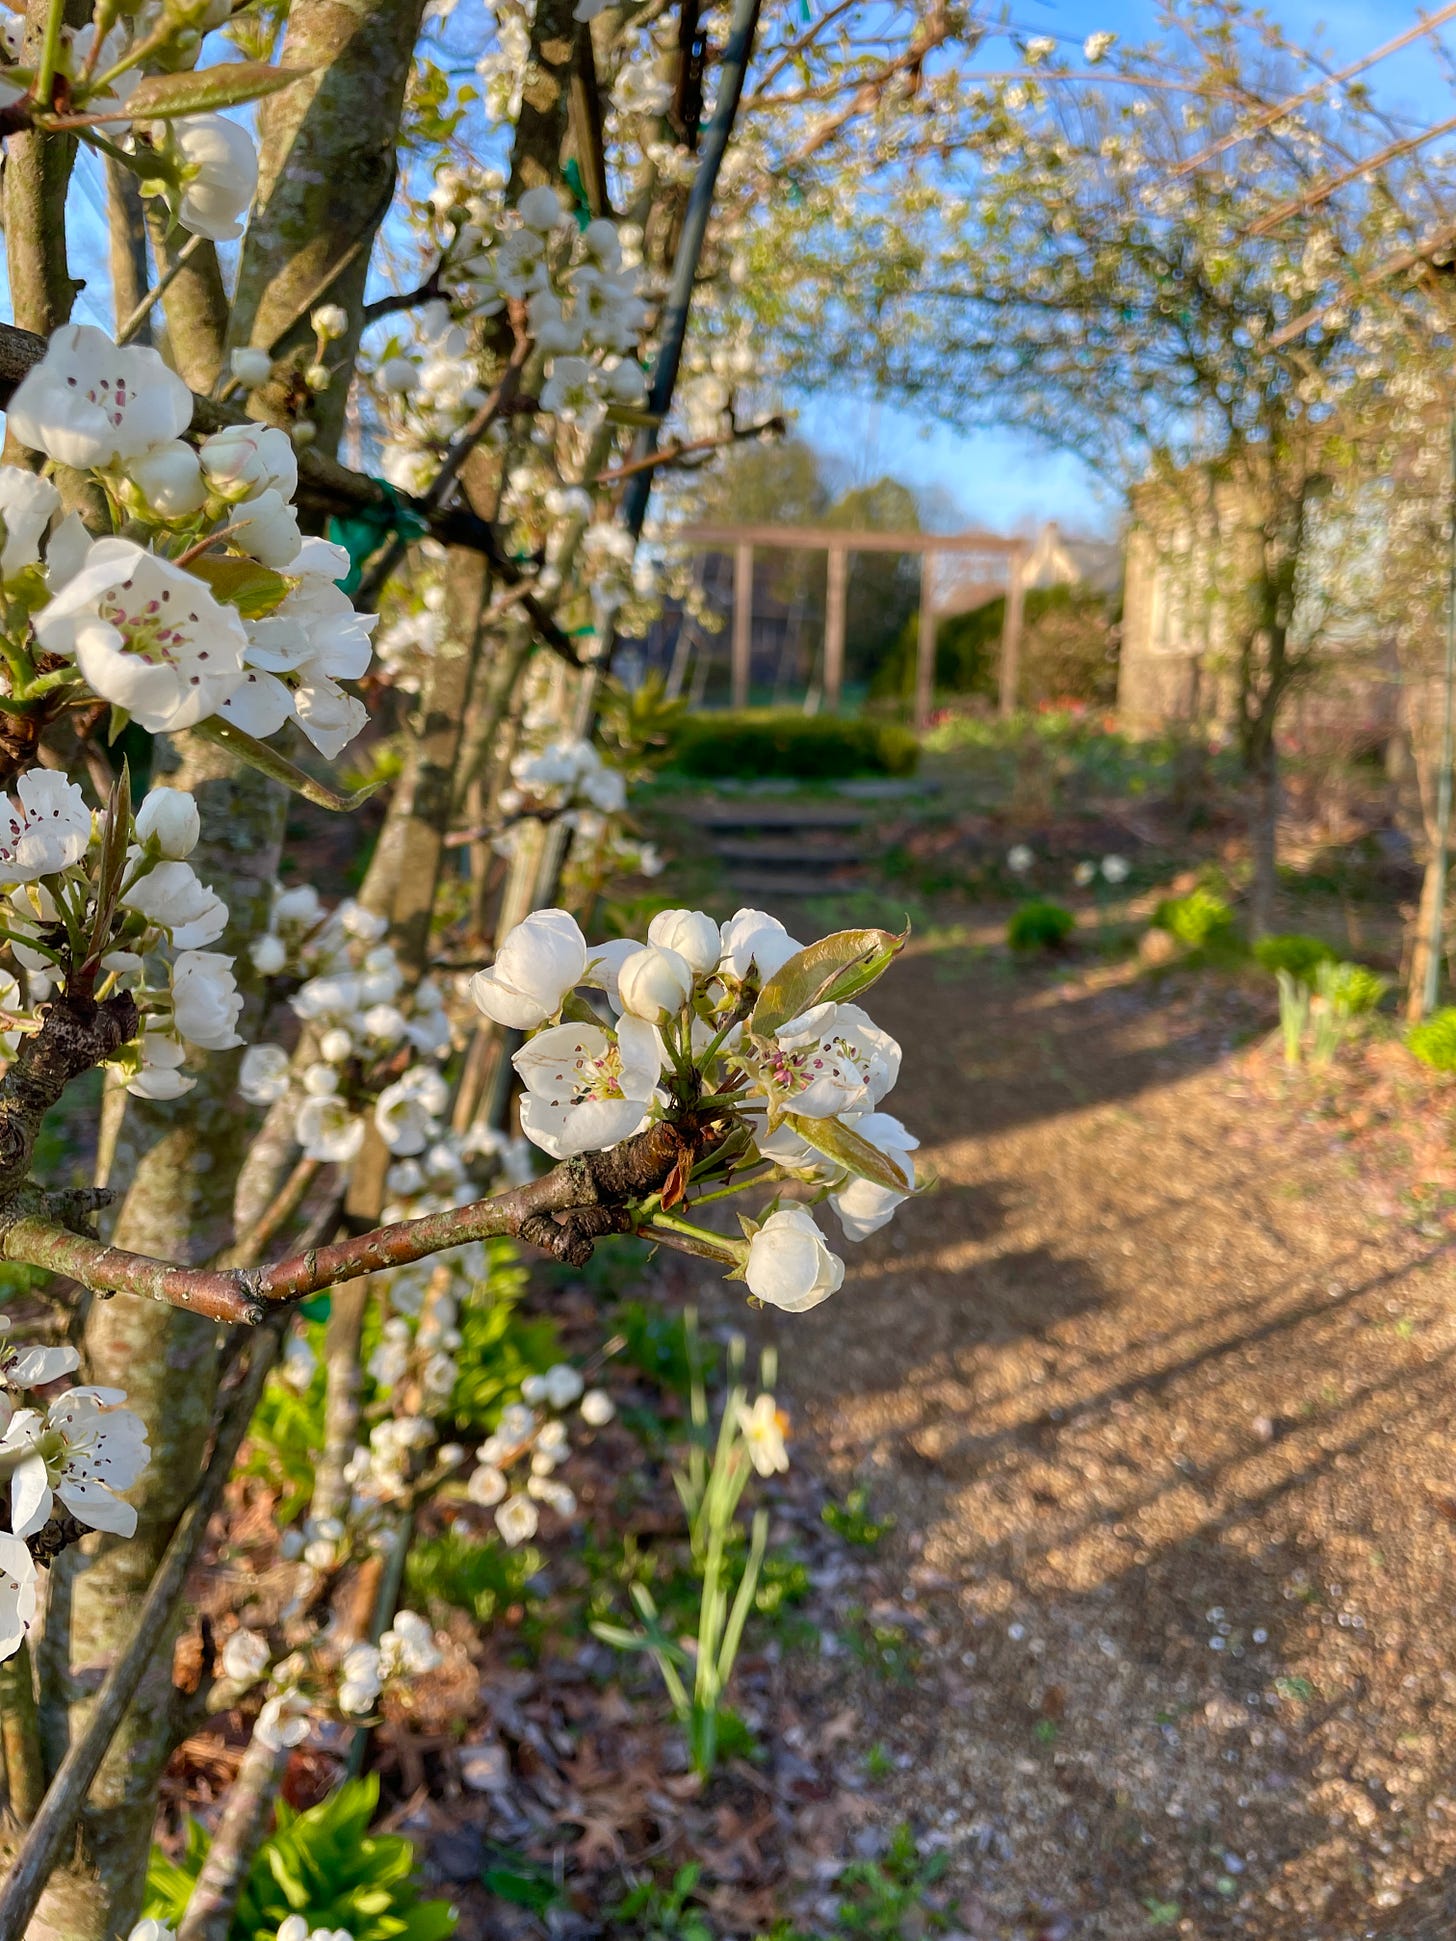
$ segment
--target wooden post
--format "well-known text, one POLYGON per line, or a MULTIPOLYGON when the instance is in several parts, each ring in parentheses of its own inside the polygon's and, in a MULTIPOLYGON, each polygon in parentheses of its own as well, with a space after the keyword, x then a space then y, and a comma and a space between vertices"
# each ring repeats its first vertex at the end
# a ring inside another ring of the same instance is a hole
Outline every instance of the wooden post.
POLYGON ((831 545, 827 554, 827 586, 825 631, 824 676, 825 705, 828 712, 837 712, 841 706, 844 660, 848 551, 844 545, 831 545))
POLYGON ((929 548, 921 554, 920 599, 918 624, 914 716, 916 732, 923 732, 928 727, 933 703, 936 649, 936 624, 934 570, 936 555, 929 548))
POLYGON ((1019 547, 1008 556, 1008 579, 1001 648, 999 694, 999 713, 1003 719, 1011 717, 1017 710, 1020 657, 1025 587, 1024 582, 1026 548, 1019 547))
POLYGON ((739 543, 735 548, 733 625, 732 638, 731 698, 734 709, 746 707, 749 699, 751 663, 753 584, 753 548, 751 544, 739 543))

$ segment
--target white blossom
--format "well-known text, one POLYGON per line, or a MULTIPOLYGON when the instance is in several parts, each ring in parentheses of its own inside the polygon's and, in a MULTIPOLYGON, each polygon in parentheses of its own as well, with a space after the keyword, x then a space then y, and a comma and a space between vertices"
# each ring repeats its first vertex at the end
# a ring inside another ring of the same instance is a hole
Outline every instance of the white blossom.
POLYGON ((615 1035, 598 1026, 565 1024, 542 1031, 515 1054, 512 1061, 527 1090, 520 1107, 521 1125, 528 1138, 556 1159, 610 1147, 639 1130, 648 1120, 648 1110, 661 1073, 662 1049, 655 1029, 640 1020, 624 1016, 615 1035))
POLYGON ((234 503, 254 498, 272 487, 285 499, 291 499, 297 487, 297 457, 288 435, 278 427, 250 423, 225 428, 206 439, 199 448, 199 458, 210 487, 221 498, 234 503))
POLYGON ((35 1616, 37 1604, 37 1577, 35 1564, 24 1541, 16 1536, 0 1534, 0 1661, 14 1656, 24 1641, 35 1616))
POLYGON ((127 709, 143 727, 152 732, 190 727, 217 710, 241 680, 247 637, 236 609, 219 602, 198 578, 123 538, 109 537, 94 542, 81 569, 34 621, 40 645, 75 661, 96 694, 127 709))
POLYGON ((470 982, 470 993, 478 1009, 497 1023, 517 1029, 532 1029, 558 1013, 566 996, 582 979, 587 959, 586 943, 574 918, 560 909, 534 911, 510 931, 490 968, 476 973, 470 982))
POLYGON ((688 909, 669 909, 656 914, 649 923, 647 934, 649 943, 673 951, 685 961, 696 976, 706 976, 718 968, 721 952, 719 925, 705 913, 688 909))
POLYGON ((254 1737, 267 1749, 278 1753, 302 1744, 309 1734, 308 1703, 298 1691, 291 1689, 270 1695, 261 1709, 254 1729, 254 1737))
POLYGON ((42 1386, 74 1371, 79 1366, 79 1352, 68 1345, 10 1345, 3 1339, 13 1325, 7 1316, 0 1315, 0 1382, 12 1389, 42 1386))
POLYGON ((137 912, 155 927, 167 932, 176 947, 187 952, 217 940, 226 928, 228 914, 227 907, 211 888, 200 881, 187 861, 162 861, 126 889, 121 899, 123 907, 137 912))
POLYGON ((300 1106, 295 1123, 295 1135, 304 1156, 325 1163, 345 1164, 356 1157, 363 1142, 366 1128, 364 1119, 352 1113, 344 1102, 335 1096, 308 1097, 300 1106))
POLYGON ((381 1659, 385 1678, 396 1675, 423 1676, 438 1668, 444 1658, 435 1642, 434 1632, 424 1618, 409 1609, 402 1609, 396 1612, 391 1625, 380 1637, 381 1659))
POLYGON ((251 137, 243 127, 221 115, 209 113, 175 119, 172 124, 173 136, 184 169, 184 192, 176 214, 180 227, 215 241, 234 240, 243 233, 241 219, 252 202, 258 184, 258 159, 251 137))
POLYGON ((182 520, 199 510, 206 500, 206 490, 197 453, 182 440, 173 440, 153 447, 127 462, 126 475, 149 509, 161 520, 182 520))
POLYGON ((652 944, 635 951, 622 962, 617 974, 618 1000, 624 1012, 653 1024, 659 1024, 682 1009, 691 993, 693 978, 692 968, 675 950, 652 944))
POLYGON ((341 1660, 338 1700, 341 1711, 363 1716, 373 1710, 382 1690, 380 1648, 368 1642, 359 1642, 350 1647, 341 1660))
POLYGON ((812 1217, 803 1207, 784 1207, 770 1214, 750 1241, 744 1273, 750 1292, 764 1303, 792 1312, 803 1312, 816 1306, 843 1285, 844 1264, 829 1251, 812 1217))
POLYGON ((155 445, 177 438, 189 425, 193 407, 191 391, 152 348, 132 346, 119 349, 104 332, 89 325, 67 325, 54 333, 41 361, 20 381, 6 410, 7 428, 21 443, 77 470, 104 467, 136 457, 155 445))
POLYGON ((57 771, 36 767, 25 772, 18 781, 15 795, 4 799, 0 812, 0 883, 25 883, 61 871, 82 860, 90 843, 93 817, 80 790, 57 771))
POLYGON ((7 580, 40 560, 40 543, 52 519, 61 507, 60 494, 52 482, 22 467, 3 464, 0 468, 0 515, 4 528, 4 541, 0 556, 0 578, 7 580))
POLYGON ((42 1528, 52 1513, 53 1498, 86 1526, 130 1537, 136 1529, 136 1511, 114 1492, 131 1488, 151 1458, 142 1418, 122 1406, 122 1391, 77 1386, 52 1403, 44 1415, 35 1410, 18 1411, 0 1442, 0 1455, 11 1458, 11 1511, 14 1534, 23 1538, 42 1528))
POLYGON ((257 346, 248 345, 235 347, 230 353, 229 363, 232 376, 242 385, 250 390, 266 383, 271 374, 273 361, 267 350, 257 346))
POLYGON ((170 969, 175 1028, 182 1038, 204 1050, 226 1050, 243 1042, 235 1029, 244 1002, 234 980, 231 958, 216 952, 188 948, 180 953, 170 969))
MULTIPOLYGON (((885 1226, 908 1194, 861 1177, 852 1177, 829 1196, 847 1239, 858 1242, 885 1226)), ((912 1155, 920 1143, 895 1116, 875 1111, 861 1115, 849 1115, 845 1122, 898 1166, 912 1182, 915 1176, 912 1155)))
POLYGON ((375 1107, 374 1120, 381 1137, 392 1152, 407 1156, 423 1152, 435 1136, 436 1122, 448 1103, 448 1088, 442 1075, 432 1066, 416 1065, 380 1094, 375 1107))
POLYGON ((743 982, 753 970, 765 981, 803 947, 787 933, 779 920, 761 911, 744 908, 723 924, 720 935, 720 971, 738 982, 743 982))
POLYGON ((267 1640, 261 1634, 241 1626, 228 1637, 221 1654, 220 1663, 224 1677, 237 1684, 244 1685, 255 1683, 265 1674, 271 1659, 267 1640))
POLYGON ((587 1391, 581 1398, 580 1414, 588 1426, 594 1428, 604 1427, 614 1419, 616 1412, 611 1396, 604 1389, 596 1388, 587 1391))
POLYGON ((200 835, 200 820, 195 798, 187 791, 159 785, 151 789, 134 816, 137 839, 144 845, 154 840, 163 858, 179 860, 188 856, 195 847, 200 835))
POLYGON ((539 1515, 534 1502, 527 1495, 519 1493, 510 1496, 496 1508, 494 1520, 500 1535, 508 1546, 514 1547, 535 1537, 539 1524, 539 1515))
POLYGON ((290 1061, 287 1052, 277 1045, 265 1044, 249 1047, 244 1053, 239 1072, 238 1089, 244 1099, 255 1104, 270 1104, 285 1096, 289 1088, 290 1061))

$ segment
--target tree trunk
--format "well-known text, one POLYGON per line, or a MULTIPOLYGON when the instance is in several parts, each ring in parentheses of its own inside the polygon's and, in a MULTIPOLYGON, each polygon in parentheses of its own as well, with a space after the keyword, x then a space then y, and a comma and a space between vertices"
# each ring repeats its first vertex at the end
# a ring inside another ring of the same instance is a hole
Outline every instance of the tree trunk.
POLYGON ((1247 766, 1250 786, 1249 831, 1252 869, 1249 900, 1249 929, 1251 940, 1269 934, 1274 924, 1277 883, 1277 830, 1280 796, 1277 753, 1271 736, 1254 751, 1247 766))

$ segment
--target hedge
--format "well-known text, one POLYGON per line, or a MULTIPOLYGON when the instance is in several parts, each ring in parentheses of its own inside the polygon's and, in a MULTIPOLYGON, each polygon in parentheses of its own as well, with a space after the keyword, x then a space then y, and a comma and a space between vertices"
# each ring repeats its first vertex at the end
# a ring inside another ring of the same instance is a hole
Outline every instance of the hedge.
POLYGON ((792 710, 754 709, 693 714, 683 718, 674 731, 670 762, 684 774, 700 779, 767 778, 808 781, 865 776, 904 776, 915 770, 920 748, 914 735, 897 724, 834 716, 808 716, 792 710))

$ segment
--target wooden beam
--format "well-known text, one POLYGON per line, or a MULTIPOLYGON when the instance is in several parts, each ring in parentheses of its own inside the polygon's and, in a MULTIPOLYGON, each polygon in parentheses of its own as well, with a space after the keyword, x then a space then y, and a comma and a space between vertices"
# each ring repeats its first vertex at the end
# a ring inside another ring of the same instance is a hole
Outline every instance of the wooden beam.
POLYGON ((1002 558, 1024 549, 1024 541, 982 531, 953 534, 902 533, 786 526, 781 524, 756 524, 742 525, 704 524, 664 527, 659 536, 663 543, 694 545, 716 550, 734 550, 741 544, 790 550, 832 550, 843 547, 852 552, 947 553, 984 553, 1002 558))
POLYGON ((824 682, 825 704, 829 713, 838 712, 841 704, 844 662, 848 550, 842 542, 829 547, 827 557, 827 581, 824 658, 824 682))
POLYGON ((733 708, 746 708, 749 698, 751 670, 752 614, 754 581, 753 546, 741 542, 734 550, 734 583, 731 658, 731 698, 733 708))
POLYGON ((929 723, 933 701, 936 649, 936 623, 934 573, 936 555, 929 550, 921 554, 920 599, 918 623, 914 715, 914 724, 917 731, 923 733, 929 723))
POLYGON ((1001 645, 999 692, 999 713, 1003 719, 1011 717, 1017 710, 1025 585, 1026 549, 1022 544, 1009 563, 1006 602, 1001 645))

